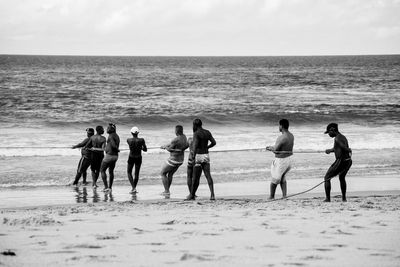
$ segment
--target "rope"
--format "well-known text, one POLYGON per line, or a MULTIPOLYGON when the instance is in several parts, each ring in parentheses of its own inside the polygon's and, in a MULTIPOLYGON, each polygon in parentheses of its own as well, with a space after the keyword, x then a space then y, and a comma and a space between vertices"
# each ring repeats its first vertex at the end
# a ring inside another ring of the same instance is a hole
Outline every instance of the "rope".
POLYGON ((278 201, 287 199, 288 198, 303 194, 307 193, 307 192, 311 191, 327 181, 329 181, 335 177, 332 177, 328 179, 321 182, 307 190, 292 194, 285 197, 283 197, 279 199, 270 199, 266 201, 267 203, 270 202, 278 201))
POLYGON ((42 147, 36 146, 7 146, 5 147, 0 147, 0 148, 9 149, 64 149, 66 148, 71 149, 72 145, 71 147, 61 146, 40 146, 42 147))
MULTIPOLYGON (((73 147, 65 146, 3 146, 5 147, 0 147, 0 148, 5 149, 70 149, 73 147)), ((213 150, 210 151, 214 152, 232 152, 249 151, 262 152, 267 150, 264 148, 244 148, 242 149, 231 149, 213 150)), ((325 153, 325 151, 317 150, 298 150, 296 151, 276 151, 275 153, 279 154, 280 153, 303 153, 301 154, 308 153, 325 153)), ((150 150, 161 149, 160 146, 154 146, 150 147, 146 147, 150 150)), ((129 151, 129 148, 123 148, 119 150, 122 152, 129 151)))

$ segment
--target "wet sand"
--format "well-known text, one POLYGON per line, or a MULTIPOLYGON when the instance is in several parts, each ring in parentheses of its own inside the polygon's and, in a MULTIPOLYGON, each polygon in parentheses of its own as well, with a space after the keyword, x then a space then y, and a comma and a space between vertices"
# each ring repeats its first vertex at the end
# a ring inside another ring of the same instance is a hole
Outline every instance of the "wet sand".
MULTIPOLYGON (((81 186, 77 187, 65 186, 58 186, 3 188, 0 189, 0 208, 10 208, 33 207, 52 205, 64 205, 84 203, 119 202, 134 201, 161 200, 165 198, 159 194, 164 190, 160 179, 159 183, 154 185, 138 185, 137 189, 139 193, 134 195, 130 194, 130 185, 114 185, 112 193, 106 193, 102 192, 101 182, 99 183, 100 187, 95 190, 90 186, 81 186)), ((376 192, 381 195, 384 192, 400 191, 400 185, 398 177, 391 175, 387 175, 382 177, 372 176, 367 178, 355 177, 348 178, 347 184, 349 194, 364 192, 376 192)), ((215 183, 214 185, 217 198, 256 196, 267 199, 269 192, 269 181, 215 183)), ((298 179, 298 180, 288 180, 288 195, 300 193, 305 191, 321 183, 322 179, 298 179)), ((188 194, 188 189, 186 185, 177 183, 173 183, 171 187, 171 192, 170 199, 179 200, 185 199, 188 194)), ((210 195, 207 183, 203 177, 197 193, 199 200, 208 200, 210 195)), ((324 199, 324 186, 322 184, 306 194, 324 199)), ((340 194, 340 188, 338 178, 332 179, 332 194, 340 194)), ((280 188, 278 187, 276 193, 277 198, 282 197, 280 188)))

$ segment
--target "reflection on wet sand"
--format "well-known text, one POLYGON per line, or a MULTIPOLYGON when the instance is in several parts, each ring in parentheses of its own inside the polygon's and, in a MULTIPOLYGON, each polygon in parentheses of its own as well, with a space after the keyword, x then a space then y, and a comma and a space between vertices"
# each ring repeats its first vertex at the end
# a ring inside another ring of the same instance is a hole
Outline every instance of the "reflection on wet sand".
POLYGON ((75 199, 76 197, 76 202, 79 203, 87 203, 87 189, 86 187, 78 188, 80 187, 75 187, 74 190, 76 192, 75 199))
MULTIPOLYGON (((114 197, 112 193, 113 192, 100 192, 100 195, 96 188, 93 188, 93 196, 91 197, 89 196, 92 200, 93 203, 104 202, 112 202, 114 201, 114 197), (101 198, 101 196, 103 193, 105 197, 101 198)), ((88 190, 86 187, 79 188, 81 187, 75 187, 74 189, 75 195, 74 195, 76 203, 86 203, 88 202, 88 190)))

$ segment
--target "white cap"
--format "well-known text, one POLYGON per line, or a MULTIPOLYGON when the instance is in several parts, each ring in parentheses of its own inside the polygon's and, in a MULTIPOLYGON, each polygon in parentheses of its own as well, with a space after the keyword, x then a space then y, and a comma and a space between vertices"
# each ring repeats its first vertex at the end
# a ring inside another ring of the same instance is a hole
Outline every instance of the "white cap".
POLYGON ((138 127, 132 127, 130 132, 133 133, 139 133, 139 131, 138 127))

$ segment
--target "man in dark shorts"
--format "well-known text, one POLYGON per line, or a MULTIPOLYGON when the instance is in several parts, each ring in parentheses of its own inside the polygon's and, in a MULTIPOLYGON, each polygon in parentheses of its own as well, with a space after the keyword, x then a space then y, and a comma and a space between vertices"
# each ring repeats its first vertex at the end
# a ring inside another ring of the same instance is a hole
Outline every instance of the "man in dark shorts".
POLYGON ((136 188, 139 178, 139 174, 142 162, 142 155, 141 153, 142 149, 145 153, 147 150, 147 146, 146 148, 145 140, 142 138, 138 138, 139 130, 136 126, 131 129, 132 138, 128 138, 127 141, 130 151, 127 168, 127 173, 129 181, 132 187, 131 194, 136 194, 137 192, 136 188), (134 178, 133 180, 132 172, 134 166, 135 168, 134 178))
POLYGON ((81 151, 81 158, 78 165, 76 176, 73 183, 74 186, 77 186, 79 181, 80 177, 83 176, 83 185, 87 184, 86 178, 87 180, 87 172, 86 172, 91 163, 91 153, 90 149, 86 147, 86 146, 90 139, 94 134, 94 129, 92 128, 88 128, 86 129, 87 135, 87 139, 86 137, 83 141, 76 145, 72 146, 72 149, 78 148, 82 148, 81 151))
POLYGON ((104 128, 101 126, 97 126, 96 129, 96 135, 92 136, 89 141, 87 145, 87 146, 91 147, 92 152, 91 167, 92 176, 93 184, 92 183, 93 188, 97 188, 97 181, 100 174, 100 169, 102 161, 104 157, 104 152, 106 144, 106 138, 101 134, 104 134, 104 128))
POLYGON ((172 140, 170 144, 161 147, 161 149, 164 149, 170 152, 170 156, 163 165, 161 171, 161 176, 163 184, 165 191, 161 194, 167 197, 170 195, 170 187, 172 183, 173 175, 184 162, 184 151, 188 148, 188 144, 187 139, 183 132, 183 128, 181 125, 177 125, 175 128, 176 137, 172 140))
POLYGON ((188 197, 187 196, 187 200, 195 200, 196 195, 195 195, 199 185, 200 177, 203 170, 209 186, 211 195, 209 200, 215 200, 215 196, 214 191, 213 182, 210 171, 210 159, 208 150, 216 145, 216 142, 211 133, 207 130, 202 128, 202 121, 199 119, 195 119, 193 122, 193 144, 194 162, 195 164, 193 173, 192 188, 188 197))
POLYGON ((347 173, 352 165, 352 161, 351 157, 352 151, 349 147, 347 139, 344 135, 339 132, 338 128, 338 124, 334 123, 330 123, 327 127, 325 134, 329 134, 330 137, 334 138, 334 147, 325 151, 327 155, 334 152, 336 160, 330 167, 327 172, 324 178, 325 182, 325 191, 326 197, 325 202, 330 202, 331 183, 330 180, 337 175, 339 175, 340 184, 342 196, 342 201, 345 202, 347 201, 346 196, 346 192, 347 186, 345 178, 347 173))
POLYGON ((114 171, 116 163, 118 158, 120 139, 116 132, 116 127, 114 123, 110 123, 107 129, 108 136, 105 150, 106 154, 102 162, 100 170, 103 182, 105 187, 103 191, 106 192, 111 192, 114 178, 114 171), (109 171, 109 177, 110 179, 108 184, 107 182, 107 176, 106 172, 107 168, 109 171))

